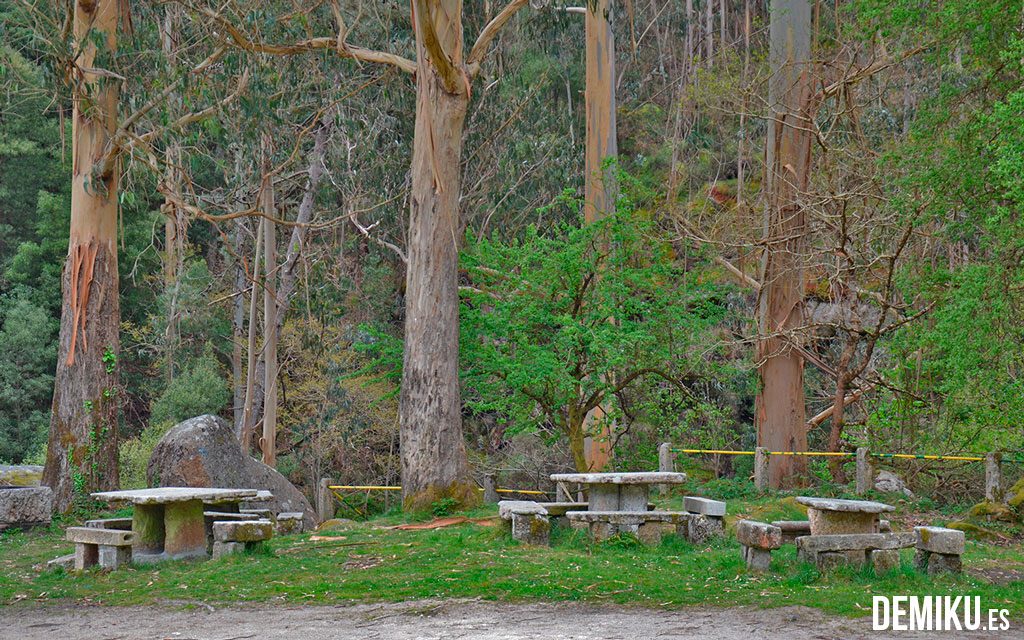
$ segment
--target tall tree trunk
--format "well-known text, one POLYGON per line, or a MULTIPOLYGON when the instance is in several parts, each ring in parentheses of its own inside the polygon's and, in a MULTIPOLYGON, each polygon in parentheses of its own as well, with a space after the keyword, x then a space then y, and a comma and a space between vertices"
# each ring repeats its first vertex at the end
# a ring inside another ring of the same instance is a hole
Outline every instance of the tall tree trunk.
POLYGON ((462 429, 458 363, 459 353, 458 243, 461 233, 459 206, 462 139, 468 101, 469 82, 451 82, 451 66, 461 75, 463 62, 461 0, 413 1, 417 43, 417 95, 410 203, 403 373, 399 407, 403 497, 403 507, 408 510, 424 509, 441 498, 452 498, 464 505, 476 504, 480 500, 470 475, 462 429))
POLYGON ((331 124, 332 114, 325 113, 316 131, 308 169, 308 181, 296 215, 296 224, 293 228, 284 263, 281 267, 277 292, 277 304, 276 333, 280 335, 296 282, 296 269, 308 231, 308 225, 313 213, 316 196, 324 170, 324 157, 331 124))
MULTIPOLYGON (((742 88, 743 94, 739 122, 740 132, 737 149, 737 187, 736 194, 737 207, 741 215, 743 215, 745 171, 744 162, 746 135, 746 114, 748 107, 748 90, 750 58, 750 31, 751 27, 750 0, 744 0, 743 38, 744 44, 744 50, 742 76, 742 88)), ((746 220, 744 215, 743 227, 746 231, 746 220)))
POLYGON ((271 146, 269 137, 266 133, 264 137, 263 183, 261 190, 261 210, 263 214, 265 281, 263 330, 264 329, 263 357, 264 365, 264 403, 262 436, 260 442, 263 463, 271 467, 276 467, 277 392, 278 350, 277 316, 279 311, 276 291, 277 265, 276 226, 271 217, 275 215, 275 204, 271 172, 271 146))
POLYGON ((713 8, 714 0, 705 0, 705 52, 706 58, 705 63, 707 68, 711 70, 713 61, 714 31, 713 8))
MULTIPOLYGON (((806 451, 807 442, 802 357, 788 342, 798 338, 789 333, 801 324, 804 292, 802 264, 806 231, 805 214, 801 201, 807 187, 811 158, 812 120, 810 52, 811 8, 808 0, 779 0, 771 3, 770 26, 770 61, 769 102, 772 118, 769 124, 766 152, 767 203, 764 228, 764 253, 759 304, 759 352, 761 387, 756 406, 759 445, 771 450, 806 451)), ((807 471, 804 458, 796 456, 770 456, 769 481, 772 488, 791 484, 794 477, 807 471)))
POLYGON ((68 512, 77 489, 87 492, 118 487, 117 422, 120 402, 118 369, 120 317, 117 242, 118 189, 118 162, 107 176, 93 170, 102 165, 110 138, 116 130, 119 92, 116 80, 83 70, 109 67, 116 49, 121 2, 117 0, 81 0, 75 3, 74 40, 80 48, 73 77, 72 184, 69 249, 62 276, 62 313, 51 422, 43 483, 53 488, 55 511, 68 512))
POLYGON ((236 221, 233 246, 235 265, 235 294, 233 302, 232 325, 233 348, 232 353, 233 403, 233 421, 236 437, 242 440, 245 411, 246 387, 245 382, 245 370, 243 366, 243 343, 245 339, 245 291, 248 287, 247 274, 242 256, 245 249, 245 228, 241 219, 236 221))
POLYGON ((262 288, 260 284, 260 266, 261 262, 264 227, 261 222, 257 222, 257 232, 253 254, 253 264, 251 280, 251 292, 248 323, 246 379, 246 386, 242 425, 240 440, 244 452, 248 455, 251 449, 252 439, 254 428, 254 407, 258 404, 256 384, 257 368, 257 340, 258 304, 262 288))
MULTIPOLYGON (((615 84, 615 47, 612 26, 612 11, 611 0, 597 0, 588 7, 585 18, 586 40, 586 76, 585 109, 586 113, 585 188, 584 210, 586 223, 593 222, 615 212, 618 191, 615 174, 616 168, 606 164, 617 157, 617 138, 615 84)), ((588 468, 596 471, 605 467, 610 459, 611 428, 605 408, 599 406, 583 417, 583 431, 586 436, 585 447, 588 468)))
MULTIPOLYGON (((165 332, 165 373, 168 384, 174 379, 176 353, 180 337, 179 301, 180 289, 180 277, 183 270, 185 247, 185 229, 186 221, 184 212, 169 196, 160 207, 165 219, 164 285, 167 298, 167 324, 165 332)), ((173 4, 166 4, 164 18, 160 28, 162 48, 168 73, 171 77, 176 71, 177 34, 176 30, 180 12, 180 8, 173 4)), ((169 143, 165 153, 165 180, 173 193, 181 193, 181 148, 175 137, 169 143)), ((180 97, 177 92, 172 92, 168 99, 171 109, 176 111, 180 104, 180 97)))

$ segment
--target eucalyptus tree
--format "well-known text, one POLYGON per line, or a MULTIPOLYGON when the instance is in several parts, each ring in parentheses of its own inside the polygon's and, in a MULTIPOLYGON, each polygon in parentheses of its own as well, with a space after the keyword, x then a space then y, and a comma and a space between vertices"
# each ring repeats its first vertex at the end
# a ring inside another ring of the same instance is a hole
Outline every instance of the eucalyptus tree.
MULTIPOLYGON (((801 325, 804 292, 802 266, 806 244, 806 216, 803 202, 809 180, 814 121, 811 57, 811 8, 808 0, 785 0, 770 3, 770 62, 768 138, 766 144, 766 202, 758 315, 759 331, 758 354, 761 388, 756 401, 756 420, 759 445, 775 451, 805 451, 807 447, 803 368, 803 357, 790 341, 789 331, 801 325)), ((771 456, 769 468, 770 485, 777 488, 806 469, 805 459, 797 456, 771 456)))

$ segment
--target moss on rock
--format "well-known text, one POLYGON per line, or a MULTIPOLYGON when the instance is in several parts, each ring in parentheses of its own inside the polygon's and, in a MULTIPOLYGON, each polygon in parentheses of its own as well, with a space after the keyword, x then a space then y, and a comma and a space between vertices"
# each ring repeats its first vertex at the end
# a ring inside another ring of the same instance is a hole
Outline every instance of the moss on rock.
POLYGON ((990 530, 973 523, 966 521, 955 521, 947 524, 947 528, 963 531, 968 539, 978 541, 989 542, 999 538, 998 534, 990 530))

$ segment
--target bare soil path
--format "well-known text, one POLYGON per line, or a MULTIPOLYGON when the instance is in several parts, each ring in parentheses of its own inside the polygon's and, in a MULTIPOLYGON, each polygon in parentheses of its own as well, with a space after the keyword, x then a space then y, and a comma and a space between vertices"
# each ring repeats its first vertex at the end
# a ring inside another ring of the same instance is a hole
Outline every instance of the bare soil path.
POLYGON ((753 609, 749 608, 661 610, 630 607, 571 604, 510 604, 474 601, 421 601, 416 602, 330 606, 290 606, 279 604, 217 607, 180 603, 172 607, 111 607, 80 605, 16 605, 0 608, 0 637, 4 640, 246 640, 250 639, 345 640, 515 640, 538 639, 563 640, 707 639, 742 640, 820 640, 870 638, 983 637, 1024 638, 1024 626, 1005 632, 943 633, 871 632, 871 618, 849 619, 831 616, 809 608, 753 609))

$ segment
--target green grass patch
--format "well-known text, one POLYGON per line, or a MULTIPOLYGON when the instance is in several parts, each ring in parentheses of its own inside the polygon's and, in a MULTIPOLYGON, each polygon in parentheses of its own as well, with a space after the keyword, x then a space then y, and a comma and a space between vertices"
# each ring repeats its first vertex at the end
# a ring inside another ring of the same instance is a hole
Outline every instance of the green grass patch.
MULTIPOLYGON (((0 536, 0 604, 22 601, 83 601, 111 605, 205 602, 215 604, 239 602, 336 604, 353 601, 396 601, 429 598, 475 598, 508 601, 580 601, 667 607, 748 605, 770 607, 800 604, 851 617, 869 613, 872 595, 981 595, 986 606, 1007 608, 1015 618, 1024 615, 1024 581, 994 582, 980 575, 929 577, 912 570, 912 550, 905 550, 900 568, 879 579, 868 571, 843 570, 823 576, 812 566, 796 562, 795 548, 789 545, 773 555, 772 572, 760 575, 746 572, 736 540, 728 537, 698 546, 670 536, 657 546, 646 548, 628 535, 595 545, 583 532, 555 527, 550 548, 527 547, 512 541, 503 528, 469 523, 436 530, 406 531, 384 528, 405 521, 399 513, 321 533, 316 541, 311 534, 274 539, 262 549, 214 561, 185 561, 132 567, 111 574, 93 570, 80 575, 44 568, 47 560, 73 550, 63 539, 61 526, 26 533, 9 530, 0 536)), ((999 547, 971 542, 965 556, 965 567, 1016 569, 1024 573, 1024 554, 1020 547, 999 547)), ((730 518, 754 514, 800 517, 785 501, 776 496, 730 504, 730 518)), ((476 517, 494 514, 493 506, 470 513, 476 517)), ((670 507, 680 498, 657 499, 670 507)))

